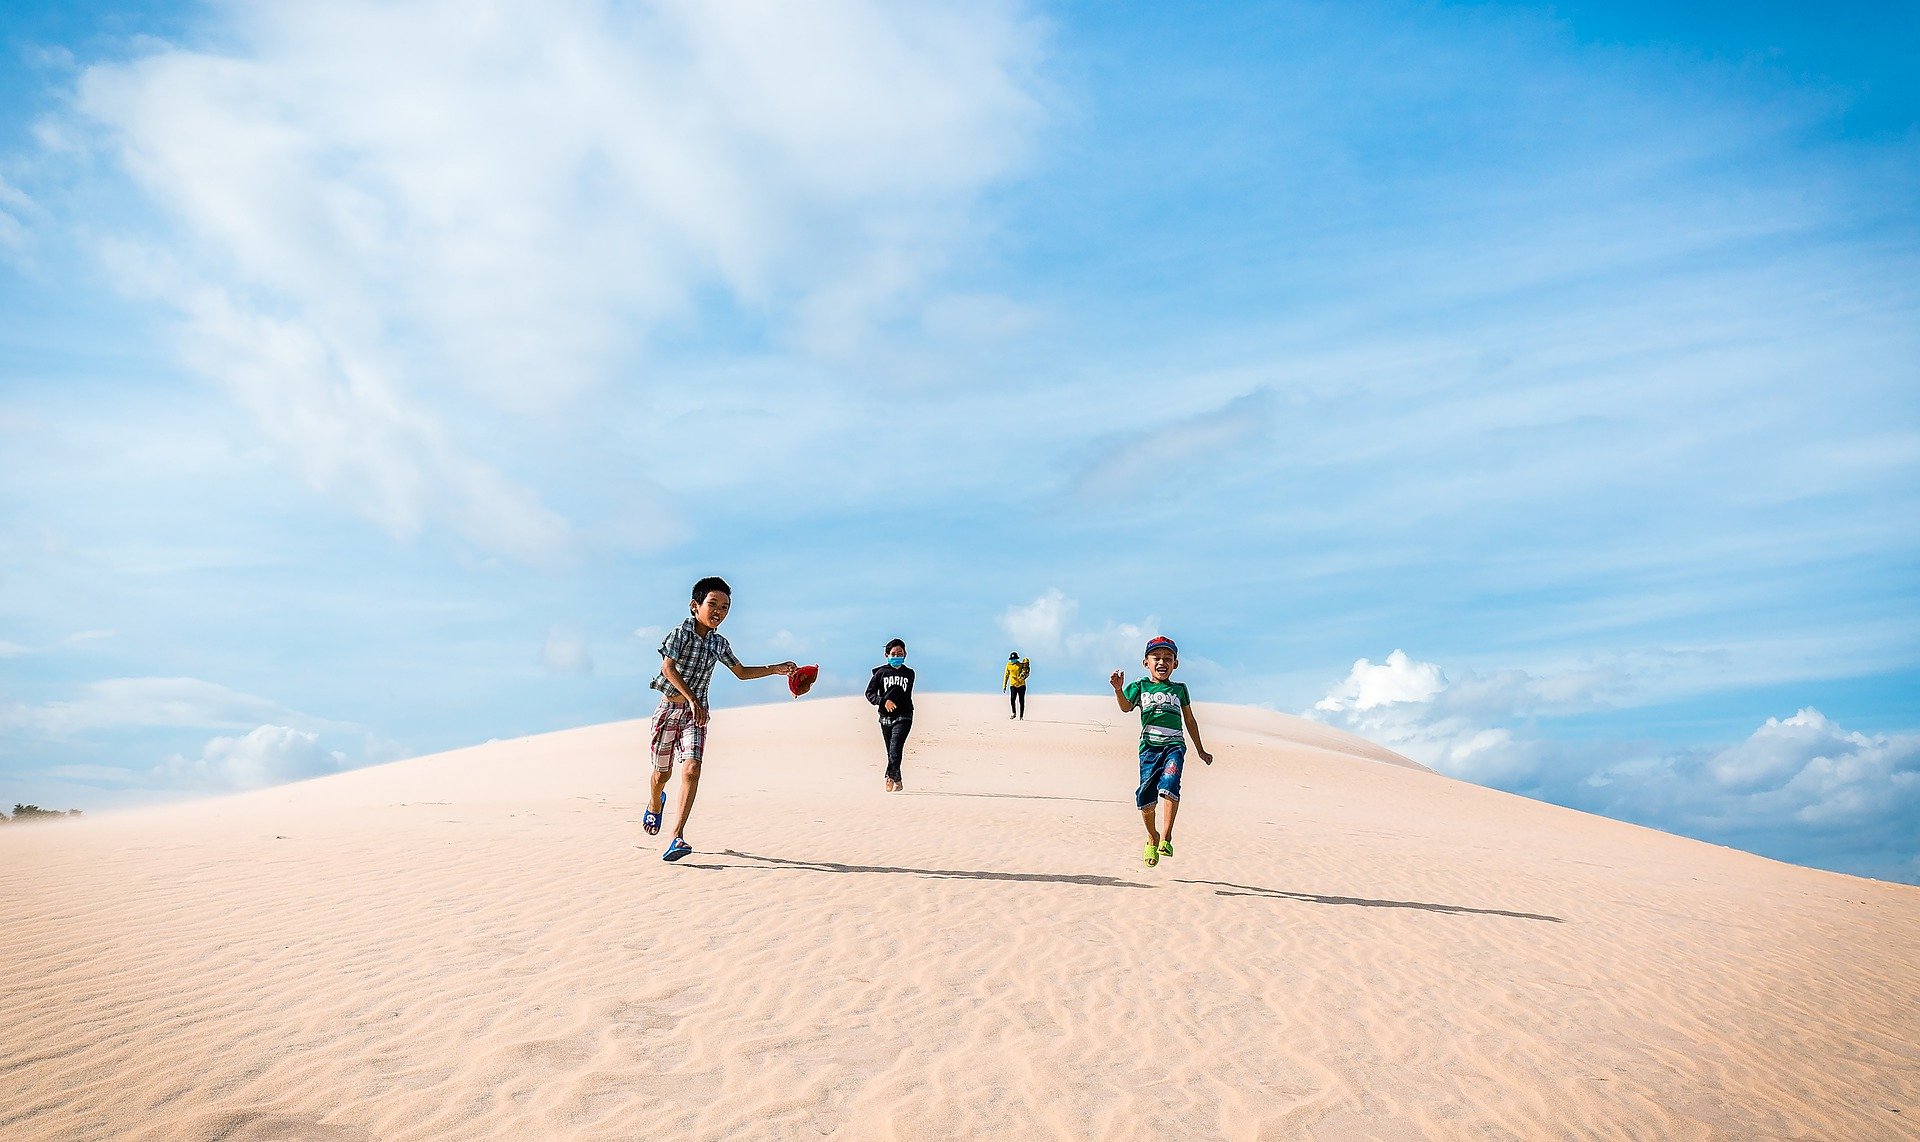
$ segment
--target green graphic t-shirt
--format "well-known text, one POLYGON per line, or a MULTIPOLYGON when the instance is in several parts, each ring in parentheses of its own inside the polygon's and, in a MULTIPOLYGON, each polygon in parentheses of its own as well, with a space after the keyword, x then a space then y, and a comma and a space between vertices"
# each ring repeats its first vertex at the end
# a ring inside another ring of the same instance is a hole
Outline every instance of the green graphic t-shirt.
POLYGON ((1184 742, 1183 711, 1190 701, 1187 687, 1181 682, 1158 683, 1148 679, 1141 679, 1128 684, 1122 694, 1138 706, 1142 723, 1141 744, 1157 746, 1184 742))

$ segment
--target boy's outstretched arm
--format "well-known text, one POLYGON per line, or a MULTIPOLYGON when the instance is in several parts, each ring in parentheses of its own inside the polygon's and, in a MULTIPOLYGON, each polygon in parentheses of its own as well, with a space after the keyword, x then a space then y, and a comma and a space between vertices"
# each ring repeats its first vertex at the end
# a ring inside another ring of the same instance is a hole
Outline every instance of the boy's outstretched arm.
POLYGON ((1109 680, 1121 712, 1129 712, 1135 709, 1135 703, 1128 700, 1123 691, 1124 676, 1121 671, 1115 670, 1110 676, 1109 680))
POLYGON ((1188 732, 1193 742, 1195 751, 1206 764, 1211 765, 1213 760, 1212 756, 1202 745, 1199 729, 1190 706, 1183 705, 1182 710, 1183 718, 1188 732))
POLYGON ((728 666, 737 679, 746 680, 762 678, 774 675, 788 675, 798 668, 792 660, 763 666, 745 666, 729 661, 728 666))

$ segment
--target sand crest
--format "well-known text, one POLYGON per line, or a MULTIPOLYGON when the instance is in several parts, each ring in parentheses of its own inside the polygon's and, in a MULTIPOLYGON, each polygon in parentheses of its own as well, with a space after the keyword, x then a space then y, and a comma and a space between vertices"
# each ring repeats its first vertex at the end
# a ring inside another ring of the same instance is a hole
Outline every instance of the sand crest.
POLYGON ((1329 728, 1265 711, 1199 706, 1218 765, 1191 764, 1174 856, 1152 870, 1140 864, 1131 719, 1105 699, 1038 696, 1016 724, 992 696, 925 695, 906 761, 906 793, 884 793, 879 732, 858 698, 787 702, 718 713, 688 861, 668 866, 638 826, 645 792, 644 721, 498 743, 220 800, 0 831, 0 885, 10 906, 0 943, 0 1135, 9 1138, 1115 1138, 1887 1138, 1920 1136, 1920 890, 1807 870, 1454 782, 1329 728))

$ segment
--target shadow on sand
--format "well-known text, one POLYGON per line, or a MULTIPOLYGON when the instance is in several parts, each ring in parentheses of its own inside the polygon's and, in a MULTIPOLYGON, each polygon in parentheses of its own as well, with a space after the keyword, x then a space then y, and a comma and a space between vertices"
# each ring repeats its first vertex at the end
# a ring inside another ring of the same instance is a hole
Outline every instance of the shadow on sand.
POLYGON ((1106 805, 1127 804, 1124 798, 1097 799, 1059 795, 1020 794, 1008 793, 943 791, 933 790, 902 790, 906 796, 937 796, 954 797, 1023 799, 1053 801, 1074 801, 1106 805))
POLYGON ((1450 914, 1467 914, 1488 915, 1558 923, 1567 922, 1561 917, 1520 912, 1421 902, 1383 900, 1305 893, 1241 885, 1225 882, 1174 878, 1180 883, 1215 886, 1217 896, 1242 896, 1303 901, 1331 905, 1411 909, 1450 914))
MULTIPOLYGON (((901 874, 933 879, 968 879, 1028 883, 1046 883, 1146 889, 1152 885, 1096 874, 1063 874, 931 869, 905 867, 853 865, 833 862, 793 860, 745 853, 729 849, 719 855, 755 862, 761 867, 782 868, 842 874, 901 874)), ((750 865, 697 863, 683 860, 680 867, 713 870, 756 866, 750 865)))

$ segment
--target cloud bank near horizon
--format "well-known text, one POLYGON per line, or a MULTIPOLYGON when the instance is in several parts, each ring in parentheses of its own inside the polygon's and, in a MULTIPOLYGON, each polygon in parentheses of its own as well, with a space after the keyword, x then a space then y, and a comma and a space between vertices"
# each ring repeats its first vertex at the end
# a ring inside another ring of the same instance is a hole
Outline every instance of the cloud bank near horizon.
POLYGON ((400 749, 360 726, 308 715, 268 699, 194 677, 107 679, 83 685, 75 698, 36 705, 15 702, 0 705, 0 739, 18 737, 55 743, 106 742, 111 750, 101 762, 51 765, 38 775, 46 779, 107 789, 221 791, 252 789, 400 758, 400 749), (154 760, 150 749, 159 741, 181 742, 186 749, 154 760), (194 747, 208 731, 221 731, 194 747))
POLYGON ((1634 741, 1588 742, 1574 747, 1554 740, 1551 719, 1607 707, 1622 674, 1605 668, 1541 676, 1515 670, 1484 674, 1468 670, 1451 680, 1441 667, 1395 650, 1378 664, 1364 658, 1305 715, 1387 746, 1442 773, 1575 808, 1796 861, 1910 881, 1920 877, 1920 734, 1867 734, 1846 730, 1812 707, 1783 718, 1770 717, 1743 740, 1715 747, 1668 751, 1634 741))

